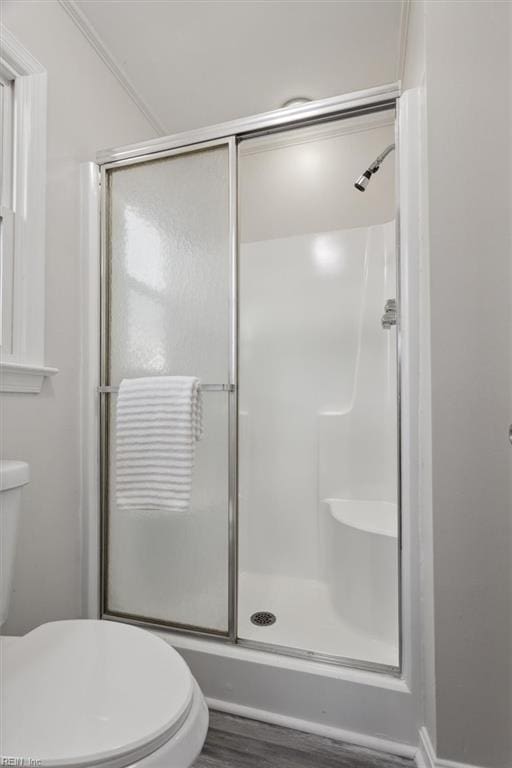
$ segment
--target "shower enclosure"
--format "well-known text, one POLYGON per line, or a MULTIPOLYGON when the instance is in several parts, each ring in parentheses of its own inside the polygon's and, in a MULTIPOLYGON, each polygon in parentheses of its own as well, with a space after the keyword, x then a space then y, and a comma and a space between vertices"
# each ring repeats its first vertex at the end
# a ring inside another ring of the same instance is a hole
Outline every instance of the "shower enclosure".
POLYGON ((400 669, 400 527, 398 261, 394 162, 389 158, 363 195, 353 187, 363 168, 395 140, 395 94, 378 94, 355 103, 332 99, 105 154, 102 160, 102 290, 100 403, 102 552, 101 597, 103 617, 210 637, 264 650, 385 671, 400 669), (115 446, 116 390, 123 377, 174 375, 198 375, 203 387, 204 437, 198 445, 190 510, 183 514, 119 510, 115 503, 115 446))

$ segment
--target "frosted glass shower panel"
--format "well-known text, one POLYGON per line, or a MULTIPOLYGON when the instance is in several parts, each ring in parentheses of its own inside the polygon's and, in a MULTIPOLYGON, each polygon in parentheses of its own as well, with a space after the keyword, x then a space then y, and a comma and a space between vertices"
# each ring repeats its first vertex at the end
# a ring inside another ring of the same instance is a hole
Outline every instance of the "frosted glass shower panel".
POLYGON ((110 174, 111 271, 111 374, 113 381, 127 376, 180 374, 200 376, 207 383, 226 382, 229 368, 229 297, 230 275, 229 244, 229 163, 227 145, 118 169, 110 174))
MULTIPOLYGON (((126 377, 173 375, 198 375, 203 384, 229 384, 231 258, 229 232, 229 150, 226 144, 109 170, 110 318, 110 383, 115 386, 126 377)), ((188 513, 176 514, 161 511, 132 513, 115 508, 115 394, 110 397, 110 497, 108 521, 108 612, 139 617, 150 621, 223 633, 228 632, 228 392, 203 392, 205 434, 197 449, 191 507, 188 513)))

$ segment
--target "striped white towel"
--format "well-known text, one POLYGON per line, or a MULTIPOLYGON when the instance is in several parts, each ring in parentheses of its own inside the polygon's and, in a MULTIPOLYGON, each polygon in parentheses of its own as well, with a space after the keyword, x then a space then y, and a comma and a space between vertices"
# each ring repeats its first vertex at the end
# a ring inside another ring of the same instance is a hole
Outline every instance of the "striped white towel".
POLYGON ((116 443, 116 500, 118 508, 143 510, 160 509, 175 512, 189 510, 195 452, 195 443, 202 437, 202 408, 200 382, 196 377, 171 376, 125 379, 120 383, 117 406, 116 443))

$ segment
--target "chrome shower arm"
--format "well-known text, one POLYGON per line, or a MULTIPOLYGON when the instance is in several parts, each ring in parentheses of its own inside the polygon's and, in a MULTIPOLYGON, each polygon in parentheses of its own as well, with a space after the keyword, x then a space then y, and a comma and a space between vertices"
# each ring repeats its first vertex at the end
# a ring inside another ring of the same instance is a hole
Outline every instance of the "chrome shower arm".
POLYGON ((372 174, 379 170, 380 167, 385 158, 395 149, 395 145, 396 144, 392 143, 381 153, 369 167, 368 171, 369 170, 372 174))

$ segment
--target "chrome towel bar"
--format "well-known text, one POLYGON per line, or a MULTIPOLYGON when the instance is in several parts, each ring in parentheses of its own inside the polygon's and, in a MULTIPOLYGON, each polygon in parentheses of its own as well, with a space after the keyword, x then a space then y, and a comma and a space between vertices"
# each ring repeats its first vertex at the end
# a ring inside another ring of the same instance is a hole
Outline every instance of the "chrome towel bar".
MULTIPOLYGON (((201 384, 201 391, 208 392, 235 392, 235 384, 201 384)), ((98 386, 97 390, 101 394, 114 394, 118 392, 119 388, 118 386, 98 386)))

